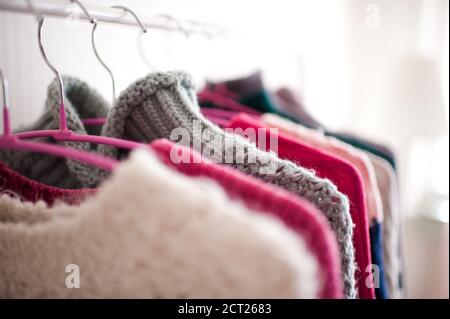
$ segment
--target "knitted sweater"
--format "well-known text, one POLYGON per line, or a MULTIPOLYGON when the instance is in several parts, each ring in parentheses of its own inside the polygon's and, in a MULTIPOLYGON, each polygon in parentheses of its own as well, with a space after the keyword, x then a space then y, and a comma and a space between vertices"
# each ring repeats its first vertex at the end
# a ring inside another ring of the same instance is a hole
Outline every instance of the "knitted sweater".
MULTIPOLYGON (((304 144, 300 141, 282 133, 283 132, 274 133, 265 127, 263 123, 245 115, 241 115, 233 118, 228 127, 234 128, 240 128, 244 131, 251 129, 265 128, 266 136, 266 140, 272 140, 274 134, 276 137, 279 156, 290 160, 304 167, 312 169, 322 178, 326 178, 332 181, 338 188, 343 193, 348 196, 350 203, 350 214, 347 220, 354 221, 348 225, 342 224, 343 228, 334 228, 335 232, 339 234, 338 239, 341 250, 341 260, 350 260, 346 266, 343 262, 344 284, 354 283, 355 277, 355 268, 349 268, 349 264, 354 266, 354 258, 357 265, 356 274, 358 291, 361 298, 374 298, 374 289, 366 286, 366 279, 368 275, 365 268, 372 263, 370 251, 369 230, 364 198, 365 198, 360 174, 351 164, 345 161, 304 144), (352 229, 354 226, 354 237, 352 229)), ((270 145, 267 143, 257 143, 260 147, 269 149, 270 145)), ((339 227, 335 223, 332 227, 339 227)))
MULTIPOLYGON (((229 197, 236 201, 242 201, 246 207, 255 211, 267 213, 281 219, 289 228, 297 232, 299 236, 305 240, 307 247, 318 260, 320 271, 317 281, 320 298, 341 298, 343 294, 339 255, 336 240, 326 220, 317 210, 314 206, 299 198, 295 198, 278 188, 263 183, 228 167, 216 165, 202 157, 196 152, 178 145, 166 140, 157 140, 151 143, 150 147, 165 165, 189 176, 203 176, 213 179, 223 187, 229 197), (170 157, 173 152, 181 152, 192 160, 187 163, 175 164, 170 157)), ((61 189, 30 180, 10 169, 0 162, 0 193, 19 198, 23 201, 35 202, 42 200, 49 205, 60 202, 68 203, 72 205, 79 204, 89 196, 94 194, 99 189, 61 189)))
MULTIPOLYGON (((388 161, 395 170, 396 166, 395 156, 390 149, 384 146, 350 134, 345 133, 331 132, 305 112, 288 112, 288 114, 282 111, 283 107, 276 105, 279 101, 268 95, 264 88, 261 72, 256 72, 246 77, 215 83, 208 83, 208 89, 224 96, 261 111, 269 113, 274 113, 307 127, 324 131, 325 135, 336 138, 357 148, 371 153, 388 161)), ((297 111, 302 108, 301 104, 295 96, 288 90, 281 90, 276 93, 276 96, 289 103, 297 106, 297 111)))
POLYGON ((322 132, 306 128, 275 115, 269 114, 263 114, 260 119, 267 125, 271 127, 276 127, 285 133, 297 138, 303 143, 307 144, 325 151, 338 157, 346 160, 355 166, 361 175, 366 196, 366 204, 369 221, 377 220, 381 222, 383 218, 383 210, 380 192, 378 186, 374 168, 367 155, 361 151, 332 137, 325 136, 322 132))
POLYGON ((401 275, 401 267, 402 263, 401 259, 400 242, 400 215, 395 171, 387 161, 370 153, 369 157, 374 167, 381 195, 384 211, 384 216, 382 232, 383 232, 383 248, 387 289, 391 298, 402 298, 403 294, 400 283, 401 275))
MULTIPOLYGON (((352 229, 347 198, 328 180, 320 179, 311 172, 296 165, 289 161, 280 159, 273 153, 259 150, 254 144, 237 135, 225 133, 220 129, 208 121, 201 115, 190 76, 183 72, 152 73, 144 78, 137 81, 121 94, 116 104, 111 111, 103 131, 103 135, 145 142, 162 137, 166 138, 177 139, 180 143, 195 149, 215 162, 223 163, 245 173, 279 186, 304 198, 316 205, 334 225, 342 231, 337 237, 345 240, 349 243, 342 252, 342 266, 344 274, 345 296, 349 298, 356 297, 354 273, 353 247, 351 241, 352 229), (240 151, 244 160, 239 162, 235 156, 232 161, 227 161, 227 154, 237 155, 240 151)), ((102 154, 113 155, 117 154, 117 150, 111 147, 100 145, 102 154)))
POLYGON ((0 194, 6 194, 18 199, 34 203, 40 201, 45 202, 48 206, 52 206, 56 202, 63 202, 72 205, 77 205, 84 201, 87 197, 96 193, 97 189, 67 189, 50 186, 28 178, 11 169, 6 165, 0 162, 0 194))
MULTIPOLYGON (((276 127, 287 134, 297 138, 303 143, 318 148, 345 160, 354 165, 356 169, 360 172, 365 192, 365 199, 368 218, 371 225, 370 231, 372 258, 373 263, 379 266, 380 272, 380 289, 376 290, 377 297, 386 297, 384 282, 385 282, 384 273, 384 265, 383 250, 381 246, 382 241, 381 225, 383 214, 383 210, 380 193, 373 165, 370 161, 368 155, 334 138, 325 136, 320 132, 306 128, 275 115, 265 114, 261 116, 263 122, 272 127, 276 127)), ((345 193, 342 188, 338 184, 338 188, 345 193)), ((356 218, 353 219, 356 224, 356 218)))
POLYGON ((247 208, 273 215, 278 217, 290 228, 296 231, 305 241, 309 250, 316 256, 320 267, 320 290, 319 297, 324 298, 341 298, 343 294, 343 289, 339 254, 336 239, 325 217, 320 214, 315 207, 304 200, 294 197, 279 188, 263 183, 255 178, 246 175, 227 167, 217 165, 202 157, 196 152, 166 140, 157 140, 151 143, 151 147, 157 154, 160 159, 169 166, 184 174, 191 176, 203 176, 211 178, 220 184, 233 200, 242 201, 247 208), (175 164, 171 157, 174 152, 183 154, 190 159, 188 162, 175 164))
MULTIPOLYGON (((5 163, 14 170, 23 175, 46 184, 63 188, 79 188, 83 187, 81 180, 76 178, 86 172, 84 170, 78 171, 74 161, 58 157, 50 156, 38 153, 33 153, 21 151, 8 151, 0 150, 0 161, 5 163)), ((98 135, 100 132, 100 128, 94 126, 84 127, 81 118, 98 117, 106 117, 108 110, 108 104, 96 91, 92 89, 85 83, 75 78, 63 76, 67 124, 68 128, 80 134, 89 134, 98 135)), ((35 123, 21 128, 15 131, 15 133, 29 131, 59 128, 59 85, 56 79, 48 86, 48 93, 43 114, 40 117, 35 123)), ((95 147, 87 143, 77 142, 61 142, 62 145, 86 151, 95 147)), ((46 139, 41 139, 47 142, 53 142, 52 140, 46 139)), ((82 176, 83 181, 90 176, 82 176)))
MULTIPOLYGON (((138 80, 122 93, 109 113, 108 118, 102 133, 105 136, 127 139, 146 143, 158 138, 169 138, 173 140, 180 140, 181 144, 192 147, 215 162, 223 163, 272 184, 277 185, 310 201, 323 212, 332 223, 341 223, 344 228, 351 224, 343 216, 348 216, 349 206, 347 198, 330 182, 319 178, 312 172, 302 168, 289 161, 279 159, 275 154, 259 150, 255 145, 236 135, 225 133, 219 128, 203 118, 199 111, 193 84, 189 75, 183 72, 170 72, 164 73, 156 72, 138 80), (242 155, 242 161, 236 160, 237 154, 242 155), (227 158, 227 154, 233 155, 231 161, 227 158)), ((104 172, 81 163, 69 160, 71 172, 86 186, 97 186, 105 177, 104 172)), ((113 157, 121 157, 121 153, 115 148, 104 145, 99 145, 96 150, 105 155, 113 157)), ((346 297, 352 298, 356 296, 356 290, 347 284, 346 297)), ((344 262, 350 260, 346 258, 344 262)))
POLYGON ((133 153, 131 159, 121 165, 99 191, 77 207, 59 204, 49 208, 42 202, 26 203, 4 194, 0 198, 0 298, 64 298, 68 297, 95 298, 310 298, 318 296, 314 282, 317 275, 316 261, 306 248, 302 240, 276 220, 265 215, 252 213, 238 204, 230 201, 218 186, 210 181, 185 177, 168 169, 145 150, 133 153))

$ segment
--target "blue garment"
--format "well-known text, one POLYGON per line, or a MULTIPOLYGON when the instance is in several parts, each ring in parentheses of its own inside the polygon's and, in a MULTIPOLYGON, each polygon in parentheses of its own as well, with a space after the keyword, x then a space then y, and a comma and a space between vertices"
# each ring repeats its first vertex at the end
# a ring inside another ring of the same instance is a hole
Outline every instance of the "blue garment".
POLYGON ((383 243, 382 236, 382 227, 381 223, 374 221, 369 229, 370 233, 371 252, 372 260, 373 264, 378 266, 379 272, 379 281, 378 285, 375 289, 376 299, 387 299, 389 298, 386 284, 384 268, 384 263, 382 241, 383 243))

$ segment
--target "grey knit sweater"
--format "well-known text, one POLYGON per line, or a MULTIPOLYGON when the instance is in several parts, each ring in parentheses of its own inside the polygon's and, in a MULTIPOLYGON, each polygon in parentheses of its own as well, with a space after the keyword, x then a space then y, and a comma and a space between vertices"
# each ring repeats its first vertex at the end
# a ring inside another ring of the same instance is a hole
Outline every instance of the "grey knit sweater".
MULTIPOLYGON (((310 201, 324 213, 336 234, 340 249, 345 294, 346 298, 355 298, 357 294, 355 283, 355 273, 356 267, 352 241, 353 227, 347 198, 328 180, 319 178, 312 172, 302 168, 289 161, 279 159, 276 154, 259 150, 254 144, 237 135, 227 133, 205 119, 200 113, 193 84, 190 76, 183 72, 173 72, 161 73, 152 73, 130 85, 120 96, 109 113, 107 121, 102 131, 102 135, 147 143, 158 138, 168 138, 192 147, 213 161, 226 164, 240 171, 281 187, 310 201), (233 154, 233 161, 227 160, 225 155, 233 154), (236 159, 240 154, 240 160, 236 159)), ((105 173, 97 169, 75 161, 67 160, 69 175, 86 186, 97 186, 105 177, 105 173)), ((98 144, 96 151, 106 156, 119 157, 123 155, 113 147, 98 144)), ((53 108, 53 112, 58 112, 57 104, 47 102, 47 108, 53 108)), ((68 113, 73 112, 76 119, 78 109, 72 107, 67 109, 68 113)), ((82 131, 74 124, 69 122, 69 128, 82 131)), ((80 142, 73 147, 87 147, 80 142)), ((90 90, 88 94, 97 95, 90 90)), ((57 83, 53 82, 51 88, 57 83)), ((52 170, 51 166, 46 168, 52 170)))
MULTIPOLYGON (((79 170, 79 164, 71 160, 35 153, 20 151, 0 151, 0 160, 21 174, 49 185, 64 188, 80 188, 87 185, 82 182, 88 178, 85 170, 79 170)), ((96 91, 91 89, 87 84, 73 77, 63 76, 66 101, 65 108, 66 108, 67 124, 68 128, 80 134, 89 134, 98 135, 100 131, 99 127, 84 127, 81 118, 94 118, 107 116, 108 110, 108 104, 96 91)), ((56 78, 48 87, 48 92, 44 112, 36 122, 30 125, 21 128, 15 131, 15 133, 29 131, 51 129, 59 129, 59 87, 56 78)), ((61 145, 87 151, 95 148, 87 143, 75 142, 65 142, 61 145)), ((41 141, 52 142, 48 139, 42 138, 41 141)))

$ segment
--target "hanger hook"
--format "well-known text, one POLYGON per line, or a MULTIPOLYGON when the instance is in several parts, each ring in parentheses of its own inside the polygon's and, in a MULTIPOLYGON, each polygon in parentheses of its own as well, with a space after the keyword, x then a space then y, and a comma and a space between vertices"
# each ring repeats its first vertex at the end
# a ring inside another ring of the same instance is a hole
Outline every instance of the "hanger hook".
MULTIPOLYGON (((185 29, 180 21, 174 17, 168 14, 159 14, 158 16, 165 19, 166 21, 170 21, 176 25, 176 29, 187 39, 189 38, 189 34, 187 30, 185 29)), ((164 43, 164 47, 166 55, 169 59, 170 62, 174 67, 179 68, 179 64, 177 60, 173 54, 173 50, 170 46, 169 42, 165 41, 164 43)), ((166 40, 168 39, 168 34, 171 32, 166 32, 166 40)))
POLYGON ((146 33, 147 31, 147 30, 136 14, 130 9, 124 6, 120 5, 115 5, 117 6, 111 6, 111 8, 117 9, 121 9, 128 13, 130 13, 134 18, 140 27, 143 33, 146 33))
POLYGON ((40 15, 36 9, 35 8, 31 0, 26 0, 26 1, 28 8, 33 15, 37 22, 39 19, 40 15))
POLYGON ((108 73, 111 79, 112 85, 112 102, 114 103, 116 97, 115 88, 115 81, 114 76, 112 71, 106 64, 100 56, 97 49, 95 42, 95 32, 97 28, 98 24, 99 23, 94 23, 91 34, 91 42, 94 53, 97 59, 104 68, 108 73))
POLYGON ((0 77, 2 89, 3 107, 3 135, 6 136, 10 135, 10 125, 8 107, 9 109, 9 98, 8 83, 7 79, 3 76, 3 72, 0 68, 0 77))
POLYGON ((91 16, 87 9, 85 7, 79 0, 71 0, 71 2, 77 4, 88 18, 90 22, 90 23, 95 24, 97 23, 97 20, 91 16))
POLYGON ((181 24, 180 20, 179 20, 172 16, 168 14, 159 14, 159 16, 171 21, 175 23, 177 27, 178 30, 182 33, 183 33, 186 38, 188 38, 190 34, 189 33, 187 29, 183 27, 182 22, 181 24))
POLYGON ((126 12, 131 14, 138 24, 141 30, 141 31, 138 35, 137 41, 138 51, 141 58, 150 70, 154 71, 157 68, 155 68, 147 57, 143 48, 142 35, 147 33, 147 30, 136 14, 130 9, 124 6, 120 5, 110 7, 116 9, 120 9, 126 12))
POLYGON ((0 78, 2 86, 2 87, 3 107, 6 108, 9 106, 9 97, 8 84, 8 80, 4 77, 3 72, 0 68, 0 78))
POLYGON ((44 16, 40 16, 38 23, 38 30, 37 34, 38 38, 38 43, 41 55, 44 61, 54 74, 57 79, 59 84, 60 102, 60 130, 67 131, 67 125, 65 109, 65 101, 64 86, 62 78, 60 74, 56 68, 51 64, 47 56, 43 47, 42 40, 42 27, 44 20, 44 16))
POLYGON ((96 57, 99 62, 104 68, 108 73, 110 76, 112 84, 112 101, 114 104, 115 98, 115 81, 114 76, 111 70, 102 59, 99 54, 95 43, 95 31, 98 25, 98 23, 96 19, 92 17, 84 5, 78 0, 71 0, 71 2, 77 4, 88 18, 90 22, 93 26, 91 33, 91 42, 94 53, 96 57))

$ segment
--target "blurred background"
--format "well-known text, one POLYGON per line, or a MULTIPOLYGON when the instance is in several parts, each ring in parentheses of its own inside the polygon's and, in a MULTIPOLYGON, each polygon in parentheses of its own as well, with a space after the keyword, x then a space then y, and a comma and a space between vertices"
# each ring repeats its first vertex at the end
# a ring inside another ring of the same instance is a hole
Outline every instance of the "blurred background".
MULTIPOLYGON (((266 87, 273 89, 286 86, 296 91, 309 113, 331 129, 353 133, 388 145, 394 150, 398 160, 407 294, 408 298, 449 298, 449 292, 449 76, 449 0, 265 0, 261 1, 155 0, 83 0, 85 4, 108 6, 121 4, 130 7, 140 16, 150 19, 157 14, 168 14, 184 21, 193 20, 216 24, 227 32, 221 36, 209 37, 208 33, 186 37, 182 34, 151 29, 140 39, 152 67, 159 70, 183 69, 191 73, 200 87, 207 80, 222 80, 246 76, 261 69, 266 87)), ((0 10, 0 65, 9 80, 13 128, 34 121, 42 111, 48 86, 53 76, 39 55, 35 18, 31 15, 0 10)), ((70 18, 48 18, 44 27, 43 40, 49 58, 62 73, 76 76, 86 81, 108 98, 112 95, 109 77, 95 58, 90 41, 91 27, 87 21, 76 19, 82 14, 78 7, 65 0, 41 1, 34 2, 65 4, 70 18)), ((117 92, 152 70, 139 57, 136 40, 139 28, 100 23, 97 32, 97 46, 102 57, 115 74, 117 92)))

